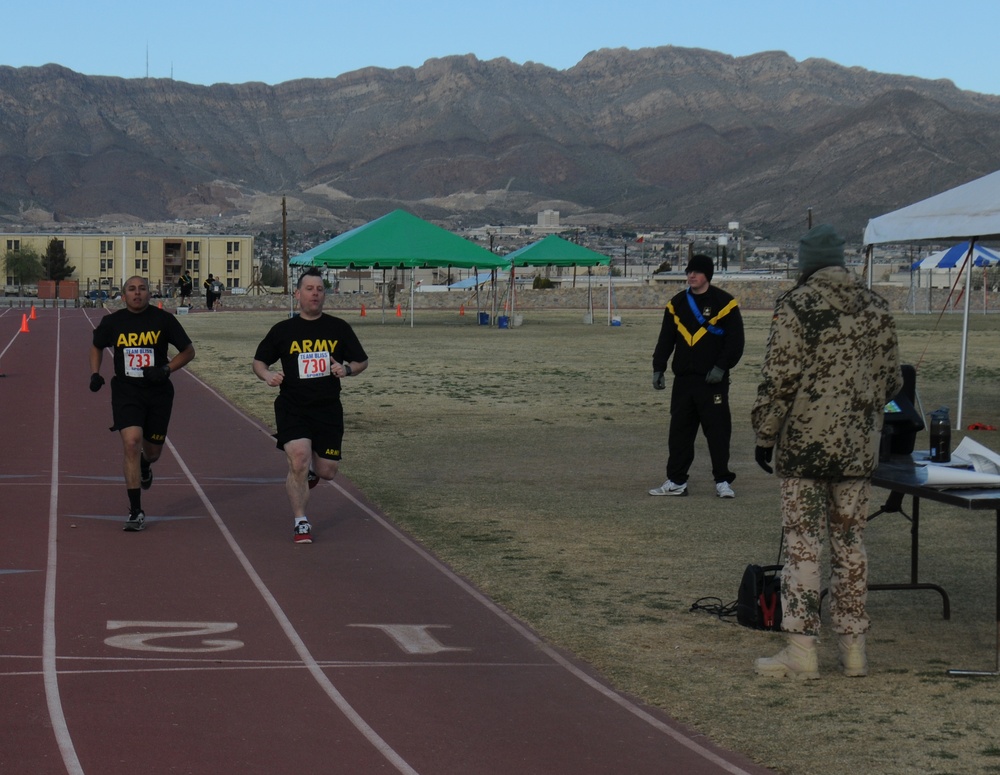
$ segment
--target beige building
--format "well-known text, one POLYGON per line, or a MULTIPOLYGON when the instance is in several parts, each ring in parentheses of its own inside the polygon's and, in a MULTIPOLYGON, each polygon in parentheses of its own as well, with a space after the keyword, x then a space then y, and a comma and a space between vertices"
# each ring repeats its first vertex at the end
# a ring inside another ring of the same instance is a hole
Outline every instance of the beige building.
POLYGON ((222 280, 228 290, 246 288, 253 280, 254 237, 246 235, 129 235, 50 233, 0 234, 0 249, 17 252, 29 246, 43 257, 54 238, 64 244, 69 264, 76 267, 71 279, 78 280, 81 294, 91 290, 110 290, 121 286, 123 279, 137 274, 147 278, 153 291, 167 295, 174 289, 184 269, 191 270, 196 294, 210 273, 222 280))

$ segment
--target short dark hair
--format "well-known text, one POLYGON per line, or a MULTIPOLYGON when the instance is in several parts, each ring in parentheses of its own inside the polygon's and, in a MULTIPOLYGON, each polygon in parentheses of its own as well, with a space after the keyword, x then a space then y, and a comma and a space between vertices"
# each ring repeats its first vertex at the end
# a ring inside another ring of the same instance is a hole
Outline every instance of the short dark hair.
POLYGON ((296 286, 297 290, 301 288, 304 278, 308 276, 311 277, 317 277, 322 279, 322 274, 317 267, 309 267, 301 273, 297 280, 296 286))

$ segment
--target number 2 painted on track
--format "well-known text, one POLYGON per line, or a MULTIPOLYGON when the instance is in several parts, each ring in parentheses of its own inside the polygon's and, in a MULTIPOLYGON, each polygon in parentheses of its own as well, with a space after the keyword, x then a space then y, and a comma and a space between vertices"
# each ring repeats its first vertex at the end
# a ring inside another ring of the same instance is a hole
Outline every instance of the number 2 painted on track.
POLYGON ((237 628, 237 623, 205 622, 172 622, 124 621, 108 620, 106 629, 140 628, 146 631, 119 634, 106 638, 104 642, 109 646, 137 651, 145 651, 179 653, 200 653, 236 650, 243 647, 244 643, 238 640, 218 639, 210 639, 205 637, 232 631, 237 628), (150 641, 172 638, 196 638, 201 636, 201 646, 180 646, 155 644, 150 641), (167 629, 171 632, 149 632, 148 628, 167 629))

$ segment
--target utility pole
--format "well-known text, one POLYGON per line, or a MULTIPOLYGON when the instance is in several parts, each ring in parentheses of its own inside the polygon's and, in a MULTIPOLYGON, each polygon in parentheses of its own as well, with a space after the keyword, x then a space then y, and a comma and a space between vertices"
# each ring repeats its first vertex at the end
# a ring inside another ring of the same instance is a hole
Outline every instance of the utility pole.
POLYGON ((288 258, 287 227, 287 220, 286 199, 283 195, 282 200, 282 254, 283 276, 283 283, 286 295, 289 293, 288 258))

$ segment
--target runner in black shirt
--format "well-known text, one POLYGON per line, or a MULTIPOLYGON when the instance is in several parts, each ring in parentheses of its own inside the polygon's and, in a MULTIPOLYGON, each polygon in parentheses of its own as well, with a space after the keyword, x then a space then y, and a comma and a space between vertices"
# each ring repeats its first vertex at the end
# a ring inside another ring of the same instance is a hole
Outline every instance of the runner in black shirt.
POLYGON ((143 530, 145 517, 141 503, 141 489, 148 489, 152 483, 151 464, 159 459, 165 441, 172 409, 174 391, 169 379, 171 372, 182 368, 194 358, 195 352, 190 339, 175 316, 149 304, 150 296, 148 281, 139 275, 126 280, 122 295, 126 307, 103 318, 94 331, 89 361, 91 369, 90 390, 96 393, 106 382, 100 373, 105 347, 113 351, 114 375, 111 382, 113 422, 111 429, 119 431, 123 443, 124 457, 123 467, 129 501, 129 515, 124 528, 127 532, 143 530), (178 353, 170 359, 168 349, 172 345, 178 353))
POLYGON ((296 543, 312 543, 311 527, 305 513, 310 489, 321 479, 332 480, 338 471, 344 427, 340 396, 342 379, 360 374, 368 367, 368 357, 350 325, 342 319, 323 313, 326 289, 320 271, 311 267, 299 277, 295 294, 299 309, 298 314, 273 326, 256 350, 252 367, 255 374, 271 387, 279 387, 275 408, 277 446, 285 452, 288 463, 286 487, 295 522, 293 536, 296 543), (269 366, 280 360, 281 371, 271 371, 269 366))

